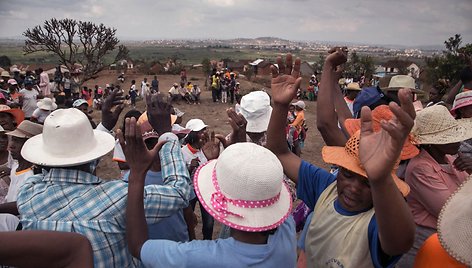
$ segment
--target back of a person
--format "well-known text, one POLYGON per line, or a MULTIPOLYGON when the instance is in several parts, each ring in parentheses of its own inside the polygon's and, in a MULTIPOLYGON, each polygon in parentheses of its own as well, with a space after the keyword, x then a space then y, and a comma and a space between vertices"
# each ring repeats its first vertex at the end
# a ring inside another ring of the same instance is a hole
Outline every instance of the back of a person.
MULTIPOLYGON (((180 244, 170 241, 168 241, 166 246, 159 249, 160 253, 152 255, 155 259, 142 260, 146 267, 191 267, 195 268, 220 267, 232 268, 247 267, 268 267, 266 268, 281 267, 287 268, 296 267, 296 248, 295 223, 292 217, 289 217, 277 230, 273 235, 269 235, 267 244, 249 244, 238 241, 233 238, 212 240, 194 240, 188 243, 180 244), (177 256, 181 253, 185 253, 185 258, 176 258, 171 256, 176 250, 182 251, 177 256), (162 254, 166 257, 161 258, 162 254)), ((143 253, 148 250, 154 252, 156 249, 151 246, 153 240, 150 240, 143 245, 143 253)))
POLYGON ((120 181, 100 182, 93 175, 80 183, 70 183, 65 170, 61 170, 64 178, 57 173, 53 183, 41 175, 30 177, 25 183, 24 187, 20 189, 17 202, 24 230, 49 230, 81 233, 89 239, 93 249, 95 267, 135 267, 139 262, 128 253, 125 237, 125 220, 126 196, 122 194, 126 184, 120 181))

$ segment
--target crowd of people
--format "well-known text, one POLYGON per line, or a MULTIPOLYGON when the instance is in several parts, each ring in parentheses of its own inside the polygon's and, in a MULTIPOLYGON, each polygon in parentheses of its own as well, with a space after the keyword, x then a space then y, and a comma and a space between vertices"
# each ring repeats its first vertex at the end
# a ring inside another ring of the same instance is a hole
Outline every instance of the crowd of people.
MULTIPOLYGON (((200 118, 193 114, 183 126, 184 113, 175 106, 179 101, 199 105, 201 90, 181 73, 181 83, 175 83, 167 94, 160 92, 157 76, 149 85, 145 77, 139 93, 134 79, 126 95, 118 85, 96 86, 94 92, 86 87, 77 95, 66 93, 70 106, 60 106, 50 91, 41 87, 41 73, 19 80, 2 71, 2 88, 7 91, 0 112, 0 265, 19 266, 104 267, 464 267, 472 265, 470 222, 471 218, 472 160, 472 66, 465 68, 458 83, 450 90, 436 88, 430 89, 430 98, 424 108, 417 96, 420 92, 411 76, 398 75, 391 78, 387 87, 367 86, 361 81, 338 82, 341 74, 338 70, 347 60, 348 49, 337 47, 328 52, 319 81, 315 74, 310 80, 309 100, 317 99, 316 126, 326 144, 321 153, 322 160, 331 165, 330 172, 303 160, 301 154, 308 128, 305 121, 306 103, 299 99, 301 61, 289 54, 271 66, 271 92, 256 90, 241 97, 235 72, 214 70, 210 77, 212 102, 237 103, 227 110, 225 117, 231 128, 231 133, 216 133, 200 118), (115 180, 103 180, 96 176, 97 165, 111 150, 122 175, 115 180), (197 239, 195 207, 198 202, 201 214, 203 240, 197 239), (94 123, 89 112, 91 106, 101 110, 101 123, 94 123), (214 220, 223 225, 218 238, 213 237, 214 220), (145 101, 145 111, 136 110, 136 100, 139 96, 145 101), (120 115, 128 101, 131 107, 119 123, 120 115)), ((66 92, 66 83, 62 83, 61 92, 66 92)))

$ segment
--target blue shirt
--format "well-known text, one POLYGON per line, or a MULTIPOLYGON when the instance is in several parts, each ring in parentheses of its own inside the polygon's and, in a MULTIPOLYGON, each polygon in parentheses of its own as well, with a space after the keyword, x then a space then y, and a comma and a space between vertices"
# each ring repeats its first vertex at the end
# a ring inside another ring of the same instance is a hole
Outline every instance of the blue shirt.
MULTIPOLYGON (((302 161, 299 170, 299 175, 297 189, 297 196, 312 210, 313 210, 322 192, 331 184, 336 180, 336 176, 328 172, 305 161, 302 161)), ((388 258, 387 262, 382 266, 382 256, 387 256, 382 251, 378 235, 378 228, 375 216, 371 220, 368 227, 368 237, 370 254, 375 267, 393 267, 402 255, 388 258)), ((304 249, 308 227, 313 219, 313 212, 311 212, 306 221, 297 246, 304 249)), ((346 216, 352 216, 366 211, 352 212, 345 210, 340 204, 338 199, 334 203, 335 210, 340 214, 346 216)))
POLYGON ((238 241, 232 238, 212 240, 195 240, 185 243, 181 243, 165 240, 149 240, 145 242, 141 250, 141 260, 146 267, 200 267, 204 268, 211 267, 223 267, 228 268, 233 267, 237 268, 244 267, 268 267, 266 268, 281 267, 287 268, 296 267, 296 248, 295 223, 291 215, 277 230, 274 234, 269 236, 267 244, 249 244, 238 241))
MULTIPOLYGON (((178 242, 184 242, 189 241, 189 238, 187 226, 184 216, 182 208, 169 217, 163 219, 157 223, 148 223, 148 239, 163 239, 170 240, 178 242)), ((146 175, 145 181, 145 185, 163 185, 164 181, 160 171, 153 171, 149 170, 146 175)), ((189 201, 196 197, 194 191, 190 191, 189 201)), ((126 182, 128 182, 129 176, 129 172, 127 172, 123 179, 126 182)))
MULTIPOLYGON (((125 236, 126 224, 125 215, 127 199, 127 184, 120 180, 105 182, 89 173, 78 170, 70 169, 53 168, 47 173, 30 177, 20 189, 17 202, 22 224, 24 229, 51 230, 74 232, 82 234, 88 238, 92 246, 94 257, 94 267, 136 267, 140 262, 133 258, 128 251, 125 236)), ((159 152, 164 180, 164 185, 147 185, 144 190, 144 203, 147 222, 156 222, 173 214, 180 209, 187 206, 190 193, 189 175, 182 157, 179 141, 172 141, 166 143, 159 152)))

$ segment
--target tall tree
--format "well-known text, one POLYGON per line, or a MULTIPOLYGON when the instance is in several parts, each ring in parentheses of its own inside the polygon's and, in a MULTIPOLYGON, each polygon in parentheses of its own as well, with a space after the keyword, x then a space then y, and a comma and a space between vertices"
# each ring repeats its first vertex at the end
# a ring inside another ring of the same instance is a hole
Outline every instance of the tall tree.
POLYGON ((60 62, 70 70, 76 70, 77 64, 81 64, 81 73, 79 77, 79 85, 92 78, 105 67, 103 61, 106 54, 112 51, 120 41, 115 37, 116 29, 107 27, 103 24, 97 25, 91 22, 79 21, 71 19, 60 19, 53 18, 45 21, 43 25, 39 25, 25 31, 23 34, 26 37, 24 49, 25 54, 34 53, 40 51, 44 51, 53 53, 58 57, 60 62))

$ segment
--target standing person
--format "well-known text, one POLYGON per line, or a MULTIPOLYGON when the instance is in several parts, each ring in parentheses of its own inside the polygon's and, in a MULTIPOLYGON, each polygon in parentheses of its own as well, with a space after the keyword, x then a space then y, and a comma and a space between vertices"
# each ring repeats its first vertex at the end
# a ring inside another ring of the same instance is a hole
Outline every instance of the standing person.
POLYGON ((63 79, 63 75, 61 70, 61 66, 59 64, 56 68, 54 75, 54 81, 56 85, 57 89, 57 90, 62 92, 64 90, 61 90, 61 86, 63 79))
POLYGON ((223 78, 223 80, 220 80, 220 85, 221 99, 221 103, 227 103, 227 101, 229 90, 229 84, 227 79, 223 78))
POLYGON ((412 213, 416 226, 415 242, 412 248, 402 259, 399 263, 400 267, 411 267, 418 250, 427 238, 437 231, 437 223, 440 211, 446 201, 468 177, 468 172, 457 170, 454 165, 461 142, 472 137, 472 121, 455 120, 446 107, 441 105, 434 105, 418 112, 412 134, 414 142, 420 145, 420 154, 411 159, 406 169, 405 180, 411 187, 411 192, 407 197, 407 201, 412 213))
POLYGON ((131 86, 129 91, 130 101, 131 99, 131 104, 134 110, 136 107, 136 101, 138 94, 137 90, 136 89, 136 84, 135 86, 136 81, 134 80, 131 81, 131 86))
POLYGON ((154 78, 151 83, 151 89, 152 93, 156 93, 159 92, 159 80, 158 80, 156 75, 155 74, 154 78))
POLYGON ((20 96, 19 92, 18 85, 15 79, 10 79, 6 82, 8 83, 9 95, 9 105, 12 107, 17 107, 21 108, 20 101, 20 96))
POLYGON ((71 98, 72 94, 71 87, 71 78, 70 73, 71 72, 67 71, 65 73, 64 71, 64 76, 62 79, 62 85, 63 91, 65 94, 65 96, 66 100, 71 98))
MULTIPOLYGON (((166 240, 150 240, 147 234, 142 201, 144 180, 143 176, 130 176, 130 182, 134 183, 133 187, 129 187, 128 194, 129 198, 127 210, 127 240, 130 251, 135 257, 140 258, 146 267, 285 267, 292 268, 296 266, 296 251, 295 228, 293 219, 290 215, 291 203, 290 193, 283 181, 283 168, 275 156, 269 150, 251 143, 238 143, 227 148, 218 159, 213 160, 200 167, 194 178, 195 189, 199 200, 207 211, 223 224, 231 226, 231 238, 206 241, 196 240, 186 243, 178 243, 166 240), (241 172, 241 167, 245 167, 245 171, 241 172)), ((126 142, 127 145, 135 137, 131 136, 126 142)))
POLYGON ((231 104, 234 104, 235 93, 236 89, 236 83, 235 74, 236 73, 232 72, 230 74, 230 79, 228 89, 229 87, 230 100, 231 104))
POLYGON ((37 101, 39 94, 38 90, 34 87, 33 80, 32 78, 28 77, 24 80, 25 88, 19 91, 20 96, 19 99, 20 104, 25 115, 25 119, 28 120, 30 119, 34 111, 37 107, 37 101))
MULTIPOLYGON (((122 108, 123 99, 122 93, 115 89, 104 103, 102 111, 102 122, 97 130, 92 129, 86 116, 76 109, 62 109, 54 111, 46 120, 43 133, 26 141, 21 155, 30 162, 42 165, 48 171, 29 178, 20 190, 17 201, 17 206, 21 216, 21 222, 24 230, 49 230, 81 233, 91 241, 94 258, 94 267, 102 268, 109 267, 135 267, 140 265, 139 261, 131 256, 128 250, 125 237, 127 193, 128 184, 120 180, 110 180, 104 181, 94 175, 95 161, 113 149, 116 140, 107 132, 114 128, 122 108), (69 145, 71 136, 75 136, 74 144, 69 145), (120 104, 113 112, 112 107, 120 104)), ((163 146, 159 153, 165 185, 149 185, 141 188, 146 194, 141 196, 145 209, 144 214, 149 222, 154 223, 173 214, 178 210, 188 205, 188 199, 190 190, 188 173, 183 163, 178 142, 171 139, 163 146)), ((160 111, 161 103, 147 103, 148 111, 151 115, 150 120, 152 126, 164 139, 173 135, 170 131, 170 118, 168 110, 160 111)), ((131 167, 131 179, 137 174, 145 175, 150 165, 149 158, 154 160, 155 148, 151 151, 144 147, 127 151, 126 158, 141 163, 131 167)), ((130 139, 128 145, 132 145, 130 139)))
POLYGON ((362 89, 360 88, 359 83, 358 83, 352 82, 354 83, 349 83, 345 89, 346 93, 344 99, 352 115, 354 114, 354 112, 353 107, 355 99, 362 89))
POLYGON ((211 84, 212 98, 213 102, 218 102, 218 92, 220 85, 219 72, 215 70, 213 70, 213 74, 211 76, 211 84))
POLYGON ((78 99, 73 102, 72 107, 77 109, 79 110, 86 115, 93 129, 95 129, 97 126, 93 119, 90 115, 88 102, 83 99, 78 99))
POLYGON ((301 154, 302 143, 304 142, 305 128, 304 130, 305 120, 304 112, 305 110, 305 103, 301 100, 291 104, 292 105, 294 106, 295 110, 295 114, 296 116, 292 123, 289 124, 289 127, 293 128, 296 131, 290 136, 294 137, 293 140, 293 151, 299 158, 301 154))
POLYGON ((147 90, 147 79, 145 76, 144 79, 141 83, 141 93, 140 91, 141 98, 145 99, 144 98, 147 90))
POLYGON ((47 116, 53 111, 57 109, 57 105, 52 99, 48 98, 43 98, 37 102, 37 107, 33 113, 31 117, 31 121, 36 123, 43 124, 47 116))
POLYGON ((38 68, 36 71, 36 75, 39 76, 39 85, 40 91, 44 97, 49 97, 51 96, 51 90, 49 86, 49 75, 45 72, 44 72, 42 68, 38 68))
MULTIPOLYGON (((397 104, 391 104, 395 118, 383 124, 381 132, 373 132, 370 111, 366 106, 362 111, 361 132, 352 136, 345 146, 328 146, 323 149, 323 158, 325 162, 339 165, 341 169, 336 176, 327 172, 304 161, 289 151, 286 142, 284 131, 288 109, 301 82, 300 73, 300 59, 296 59, 293 67, 292 55, 288 54, 284 65, 281 58, 277 59, 278 69, 272 66, 272 96, 274 107, 269 125, 267 146, 281 161, 285 174, 297 184, 297 195, 314 213, 305 226, 306 234, 301 242, 304 246, 308 263, 307 267, 323 267, 331 264, 342 267, 368 267, 393 266, 401 254, 408 251, 414 239, 414 222, 403 196, 408 193, 408 186, 392 173, 404 142, 414 123, 415 115, 410 92, 404 89, 400 90, 401 109, 397 104)), ((347 60, 346 50, 337 49, 331 51, 323 67, 323 86, 332 87, 335 80, 334 69, 347 60)))
POLYGON ((185 69, 182 69, 180 73, 181 82, 179 83, 184 83, 184 85, 187 81, 187 73, 185 69))

